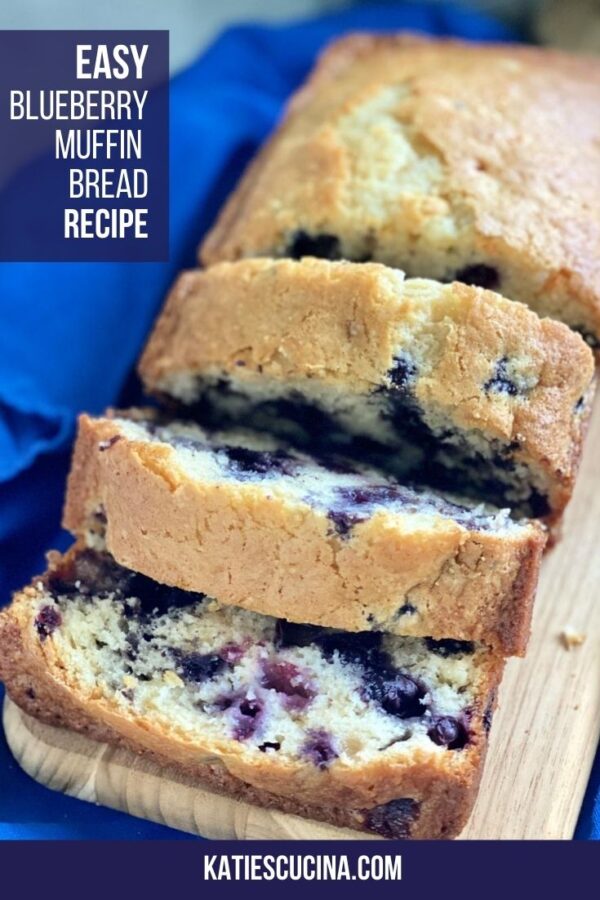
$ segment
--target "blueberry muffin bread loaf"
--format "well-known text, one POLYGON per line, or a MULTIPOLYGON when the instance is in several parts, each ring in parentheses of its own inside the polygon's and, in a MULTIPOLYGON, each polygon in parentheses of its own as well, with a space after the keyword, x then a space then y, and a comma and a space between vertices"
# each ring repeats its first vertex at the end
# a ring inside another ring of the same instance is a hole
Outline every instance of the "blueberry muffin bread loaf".
POLYGON ((298 622, 357 631, 375 630, 399 634, 482 641, 504 654, 523 654, 528 636, 531 611, 545 535, 540 525, 513 521, 506 511, 465 504, 428 491, 416 491, 364 466, 314 458, 283 447, 272 438, 231 432, 209 435, 196 424, 172 422, 166 426, 149 411, 107 418, 82 417, 69 483, 64 525, 91 546, 106 547, 119 563, 168 585, 212 594, 218 601, 298 622))
POLYGON ((479 45, 405 35, 390 36, 356 35, 341 39, 327 50, 307 83, 292 100, 282 125, 254 162, 203 244, 202 257, 205 264, 251 256, 314 256, 378 261, 405 270, 409 275, 459 281, 494 289, 580 331, 596 346, 600 336, 600 208, 592 199, 600 194, 600 61, 530 47, 479 45))
POLYGON ((274 433, 311 450, 344 452, 390 470, 395 475, 511 508, 517 515, 539 516, 556 523, 573 490, 593 392, 594 357, 582 338, 557 321, 541 319, 527 308, 481 288, 405 278, 402 272, 379 265, 305 259, 301 261, 257 259, 224 264, 182 275, 172 291, 141 361, 140 373, 149 391, 176 401, 180 411, 216 428, 239 422, 274 433))
POLYGON ((255 803, 392 838, 449 838, 458 834, 467 820, 479 780, 503 660, 474 644, 368 634, 350 634, 290 623, 216 603, 206 596, 168 588, 117 565, 107 554, 77 547, 64 557, 52 554, 49 572, 19 594, 0 616, 0 674, 13 701, 37 717, 152 756, 217 790, 255 803))

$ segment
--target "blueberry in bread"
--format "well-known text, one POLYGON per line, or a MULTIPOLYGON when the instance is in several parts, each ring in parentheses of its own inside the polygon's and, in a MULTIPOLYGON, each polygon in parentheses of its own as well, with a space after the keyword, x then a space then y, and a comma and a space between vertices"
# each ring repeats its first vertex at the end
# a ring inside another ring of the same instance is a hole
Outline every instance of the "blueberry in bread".
POLYGON ((469 814, 479 780, 502 660, 476 644, 394 637, 375 633, 353 634, 300 625, 222 605, 206 596, 167 587, 120 566, 106 553, 76 546, 66 556, 52 555, 49 571, 14 598, 12 605, 0 615, 0 674, 12 699, 27 711, 48 722, 81 731, 97 739, 127 745, 234 797, 391 838, 449 838, 459 833, 469 814))
POLYGON ((231 432, 209 434, 194 423, 164 422, 148 409, 97 419, 82 416, 69 484, 64 525, 91 546, 106 547, 119 563, 166 584, 187 590, 204 591, 222 602, 294 621, 355 631, 375 630, 399 634, 481 641, 508 655, 524 653, 545 533, 537 523, 512 521, 507 512, 404 486, 374 470, 336 458, 319 460, 289 448, 271 437, 231 432))
POLYGON ((301 261, 257 259, 224 264, 182 275, 173 289, 142 358, 140 372, 148 391, 178 403, 179 412, 219 428, 238 422, 274 433, 312 451, 348 453, 390 470, 396 477, 415 479, 439 489, 454 490, 500 506, 509 506, 517 515, 538 516, 556 524, 572 492, 594 388, 594 357, 581 338, 559 322, 540 318, 524 306, 480 288, 405 278, 402 272, 379 265, 305 259, 301 261))
POLYGON ((505 45, 481 45, 406 35, 359 35, 346 36, 327 49, 305 86, 292 98, 282 125, 248 170, 203 244, 201 256, 205 264, 254 256, 316 256, 328 259, 372 260, 399 267, 412 276, 460 281, 499 291, 581 331, 594 347, 600 344, 600 210, 592 199, 600 194, 600 61, 537 48, 505 45))

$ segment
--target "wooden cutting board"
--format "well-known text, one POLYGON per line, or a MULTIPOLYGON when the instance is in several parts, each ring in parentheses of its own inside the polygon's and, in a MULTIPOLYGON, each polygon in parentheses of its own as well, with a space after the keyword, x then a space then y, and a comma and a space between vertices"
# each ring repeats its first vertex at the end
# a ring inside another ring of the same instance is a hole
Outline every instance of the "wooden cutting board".
MULTIPOLYGON (((476 806, 462 837, 472 839, 565 839, 573 834, 600 733, 600 409, 596 408, 587 442, 587 450, 576 492, 567 514, 562 541, 545 557, 527 659, 509 660, 493 725, 486 769, 476 806), (569 628, 586 638, 581 645, 567 649, 560 635, 569 628)), ((52 789, 205 837, 253 839, 322 839, 363 837, 359 834, 223 798, 147 761, 63 730, 42 725, 6 700, 4 722, 8 742, 18 762, 35 779, 52 789)))

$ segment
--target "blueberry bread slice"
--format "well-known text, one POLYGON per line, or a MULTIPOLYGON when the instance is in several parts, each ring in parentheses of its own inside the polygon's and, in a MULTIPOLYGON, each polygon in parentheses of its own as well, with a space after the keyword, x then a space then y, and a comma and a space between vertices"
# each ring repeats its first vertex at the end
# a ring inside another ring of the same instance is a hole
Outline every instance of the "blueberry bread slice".
POLYGON ((251 256, 312 256, 376 261, 405 270, 409 275, 465 282, 497 290, 581 331, 594 346, 600 345, 600 210, 592 198, 600 195, 600 61, 536 48, 434 40, 408 35, 358 35, 341 38, 326 51, 305 86, 293 97, 282 125, 248 170, 201 248, 205 264, 251 256))
POLYGON ((399 634, 482 641, 507 655, 524 653, 545 535, 539 524, 513 522, 506 512, 468 504, 400 484, 367 467, 312 457, 287 448, 270 437, 229 432, 210 435, 195 424, 175 422, 168 424, 139 411, 128 418, 81 418, 64 519, 66 527, 93 546, 105 546, 119 563, 177 588, 208 592, 219 601, 298 622, 353 631, 375 630, 399 634))
POLYGON ((307 259, 302 261, 257 259, 217 265, 208 270, 184 273, 173 288, 140 363, 140 372, 148 391, 178 403, 180 412, 218 428, 240 421, 315 450, 345 452, 390 470, 396 477, 415 479, 440 489, 453 490, 499 506, 509 506, 518 515, 544 517, 547 522, 557 521, 573 490, 594 388, 592 354, 581 338, 561 323, 539 317, 524 306, 482 289, 404 277, 402 272, 377 265, 307 259))
POLYGON ((239 799, 391 838, 449 838, 458 835, 469 814, 479 781, 502 660, 476 644, 394 637, 373 633, 353 634, 306 626, 221 605, 206 596, 170 588, 117 565, 108 554, 77 547, 64 557, 52 554, 49 572, 19 594, 0 616, 0 674, 12 699, 28 712, 48 722, 87 733, 98 740, 121 743, 239 799))

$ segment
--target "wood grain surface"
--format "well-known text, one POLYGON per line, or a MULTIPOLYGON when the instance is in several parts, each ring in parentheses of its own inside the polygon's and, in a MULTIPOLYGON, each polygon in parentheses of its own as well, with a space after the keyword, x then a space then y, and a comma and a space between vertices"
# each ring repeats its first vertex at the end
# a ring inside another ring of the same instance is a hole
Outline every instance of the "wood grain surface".
MULTIPOLYGON (((573 834, 600 733, 600 446, 600 409, 596 408, 587 442, 586 453, 575 496, 567 512, 562 541, 549 552, 544 560, 531 640, 526 659, 509 661, 500 693, 499 708, 494 720, 486 769, 476 806, 462 837, 470 839, 567 839, 573 834), (585 637, 582 644, 567 649, 561 634, 567 629, 585 637)), ((3 716, 8 742, 17 760, 33 778, 53 789, 205 837, 263 839, 323 839, 366 836, 223 798, 133 755, 42 724, 25 715, 7 699, 3 716)))

